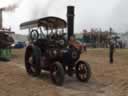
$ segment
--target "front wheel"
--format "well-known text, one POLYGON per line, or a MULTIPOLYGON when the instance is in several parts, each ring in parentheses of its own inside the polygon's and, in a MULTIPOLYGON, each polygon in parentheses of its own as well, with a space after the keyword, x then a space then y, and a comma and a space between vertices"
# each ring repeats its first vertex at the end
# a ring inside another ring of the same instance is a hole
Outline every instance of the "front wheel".
POLYGON ((54 63, 51 70, 51 77, 54 84, 55 82, 55 84, 60 86, 63 85, 64 79, 64 69, 61 63, 59 62, 54 62, 54 63))
POLYGON ((79 80, 83 82, 88 82, 91 76, 91 71, 90 67, 88 63, 83 61, 79 61, 76 65, 76 76, 78 79, 79 80))

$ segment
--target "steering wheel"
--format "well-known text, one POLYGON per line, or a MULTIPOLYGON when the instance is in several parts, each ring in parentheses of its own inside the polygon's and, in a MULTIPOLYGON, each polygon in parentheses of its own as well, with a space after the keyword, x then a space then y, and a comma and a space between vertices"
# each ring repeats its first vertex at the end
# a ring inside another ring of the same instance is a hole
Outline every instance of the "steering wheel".
POLYGON ((37 30, 33 29, 30 33, 30 37, 32 41, 35 41, 39 39, 39 32, 37 30))

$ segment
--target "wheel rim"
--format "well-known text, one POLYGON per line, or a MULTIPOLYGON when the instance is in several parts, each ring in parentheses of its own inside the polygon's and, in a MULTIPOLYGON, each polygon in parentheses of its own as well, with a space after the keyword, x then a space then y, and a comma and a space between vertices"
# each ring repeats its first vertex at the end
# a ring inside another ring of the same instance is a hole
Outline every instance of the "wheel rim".
POLYGON ((29 74, 33 75, 36 71, 36 69, 34 67, 34 61, 35 63, 34 57, 33 57, 31 52, 29 50, 27 58, 27 64, 26 62, 27 65, 25 66, 29 67, 27 69, 29 74))
POLYGON ((57 67, 55 66, 53 69, 53 70, 52 74, 55 81, 56 82, 60 81, 60 79, 58 75, 60 75, 57 67))
POLYGON ((77 70, 79 78, 82 80, 85 80, 87 77, 87 73, 88 75, 87 71, 88 72, 85 64, 81 63, 80 63, 77 70))
POLYGON ((40 53, 39 55, 33 53, 36 52, 34 51, 38 52, 39 54, 39 50, 36 51, 36 49, 34 49, 33 51, 32 46, 28 46, 25 53, 25 67, 28 74, 34 76, 39 76, 41 71, 40 62, 40 55, 39 57, 40 53))
POLYGON ((37 71, 35 69, 34 66, 34 61, 32 56, 30 56, 28 62, 30 65, 31 70, 33 73, 37 71))

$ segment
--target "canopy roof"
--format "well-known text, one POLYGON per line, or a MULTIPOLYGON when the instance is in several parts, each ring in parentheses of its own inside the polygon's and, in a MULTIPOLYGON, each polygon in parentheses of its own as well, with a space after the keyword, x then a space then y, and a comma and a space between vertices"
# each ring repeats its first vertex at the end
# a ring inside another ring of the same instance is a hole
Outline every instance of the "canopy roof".
POLYGON ((46 17, 35 20, 30 21, 22 23, 20 26, 21 29, 25 29, 29 28, 40 27, 41 26, 45 28, 46 30, 51 29, 61 28, 65 28, 66 26, 66 21, 60 18, 51 16, 50 17, 46 17))

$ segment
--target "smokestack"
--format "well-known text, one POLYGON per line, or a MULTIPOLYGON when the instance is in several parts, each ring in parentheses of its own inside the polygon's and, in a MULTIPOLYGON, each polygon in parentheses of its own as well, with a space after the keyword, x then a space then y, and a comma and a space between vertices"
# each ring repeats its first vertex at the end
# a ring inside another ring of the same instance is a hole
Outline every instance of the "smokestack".
POLYGON ((2 9, 0 9, 0 29, 2 29, 2 9))
POLYGON ((12 4, 14 5, 10 5, 6 7, 0 8, 0 29, 2 29, 3 25, 2 27, 3 22, 2 18, 3 20, 2 15, 3 10, 4 12, 13 11, 19 6, 16 4, 12 4))
POLYGON ((70 37, 70 36, 74 35, 74 6, 68 6, 67 9, 67 17, 68 31, 68 41, 70 37))

